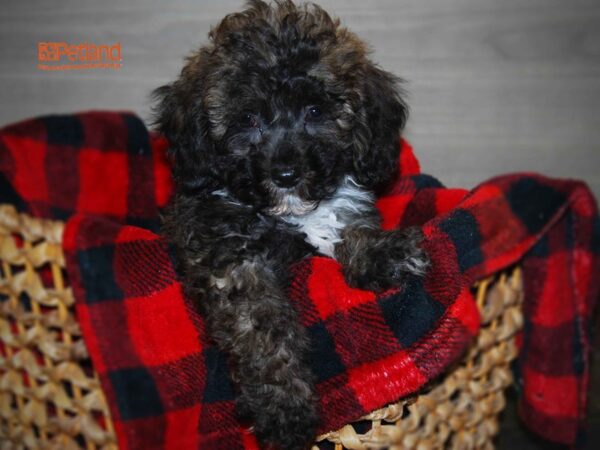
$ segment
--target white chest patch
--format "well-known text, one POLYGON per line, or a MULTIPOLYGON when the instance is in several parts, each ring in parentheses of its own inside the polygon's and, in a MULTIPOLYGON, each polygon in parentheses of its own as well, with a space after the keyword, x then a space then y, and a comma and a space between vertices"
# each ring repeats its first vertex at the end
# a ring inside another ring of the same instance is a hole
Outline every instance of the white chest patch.
POLYGON ((301 231, 307 235, 306 241, 317 248, 321 254, 333 257, 335 245, 341 241, 341 233, 344 228, 363 211, 371 209, 374 199, 373 195, 359 185, 350 177, 346 177, 332 198, 320 202, 317 208, 303 215, 290 215, 282 216, 283 220, 291 224, 297 225, 301 231))

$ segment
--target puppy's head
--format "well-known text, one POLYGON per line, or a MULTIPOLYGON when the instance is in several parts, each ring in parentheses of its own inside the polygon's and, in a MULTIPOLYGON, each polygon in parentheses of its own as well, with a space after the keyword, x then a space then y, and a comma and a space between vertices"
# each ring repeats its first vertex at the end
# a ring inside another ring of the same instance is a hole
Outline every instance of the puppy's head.
POLYGON ((244 11, 228 15, 209 34, 210 42, 189 57, 178 80, 155 91, 158 102, 156 114, 158 128, 169 140, 174 157, 174 176, 179 193, 192 195, 200 189, 225 189, 236 198, 273 214, 303 214, 333 193, 343 178, 348 175, 368 189, 381 189, 394 175, 397 163, 399 134, 407 116, 407 109, 398 91, 395 78, 372 63, 362 42, 314 3, 298 6, 289 1, 277 1, 271 6, 259 0, 251 0, 244 11))

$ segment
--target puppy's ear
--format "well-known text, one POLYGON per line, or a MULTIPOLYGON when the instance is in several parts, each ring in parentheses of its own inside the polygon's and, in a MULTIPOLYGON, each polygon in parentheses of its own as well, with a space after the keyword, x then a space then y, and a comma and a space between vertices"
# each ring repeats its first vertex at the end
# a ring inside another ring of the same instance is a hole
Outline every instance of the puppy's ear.
POLYGON ((354 162, 355 174, 358 182, 377 191, 385 188, 397 173, 400 135, 408 115, 408 107, 402 98, 398 79, 389 73, 369 63, 365 70, 362 92, 362 106, 357 126, 355 130, 354 147, 354 162))
POLYGON ((158 88, 153 93, 153 98, 156 102, 153 110, 154 114, 154 124, 157 130, 163 134, 169 143, 169 154, 173 161, 173 174, 177 186, 185 190, 196 190, 204 185, 208 177, 208 168, 209 152, 211 147, 207 131, 207 121, 202 103, 202 94, 203 74, 198 55, 189 58, 180 76, 175 82, 158 88))

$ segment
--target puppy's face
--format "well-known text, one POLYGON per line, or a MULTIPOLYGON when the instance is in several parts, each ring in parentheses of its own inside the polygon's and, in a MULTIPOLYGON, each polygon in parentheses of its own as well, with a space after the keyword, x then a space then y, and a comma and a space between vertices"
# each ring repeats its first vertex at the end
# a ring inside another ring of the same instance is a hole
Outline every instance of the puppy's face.
POLYGON ((266 62, 264 56, 249 51, 231 67, 231 72, 207 92, 206 109, 210 125, 211 138, 217 147, 217 163, 227 187, 235 197, 246 200, 251 197, 254 204, 258 199, 271 214, 301 214, 314 208, 317 202, 333 192, 339 180, 351 167, 350 147, 352 138, 344 113, 344 100, 331 90, 323 79, 313 72, 319 61, 316 49, 307 49, 294 56, 290 49, 282 49, 282 55, 272 65, 266 62))
POLYGON ((157 91, 159 100, 157 123, 169 140, 175 157, 174 175, 179 191, 193 195, 196 190, 225 188, 233 197, 272 214, 302 214, 313 209, 319 201, 333 194, 343 177, 349 175, 369 189, 382 188, 394 174, 397 162, 399 132, 405 121, 406 109, 396 89, 394 77, 371 64, 361 41, 315 5, 297 7, 292 2, 281 2, 272 7, 260 1, 252 1, 245 11, 227 16, 210 34, 211 42, 189 58, 179 79, 157 91))

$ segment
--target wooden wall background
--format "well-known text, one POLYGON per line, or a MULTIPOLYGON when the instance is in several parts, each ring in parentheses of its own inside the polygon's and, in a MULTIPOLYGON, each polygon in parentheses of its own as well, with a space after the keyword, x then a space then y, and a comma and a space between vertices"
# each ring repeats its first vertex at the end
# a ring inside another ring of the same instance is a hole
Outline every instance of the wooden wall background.
MULTIPOLYGON (((510 171, 536 171, 556 176, 583 178, 600 195, 600 0, 320 0, 320 4, 340 18, 374 47, 374 59, 387 69, 406 79, 412 111, 406 135, 413 143, 425 169, 449 185, 471 187, 492 175, 510 171)), ((205 40, 209 27, 227 13, 240 7, 242 0, 201 1, 183 0, 30 1, 3 0, 0 10, 0 125, 34 115, 102 108, 132 110, 149 119, 150 90, 176 77, 184 55, 205 40), (118 70, 43 72, 36 69, 38 41, 113 43, 120 40, 123 50, 123 68, 118 70)))

